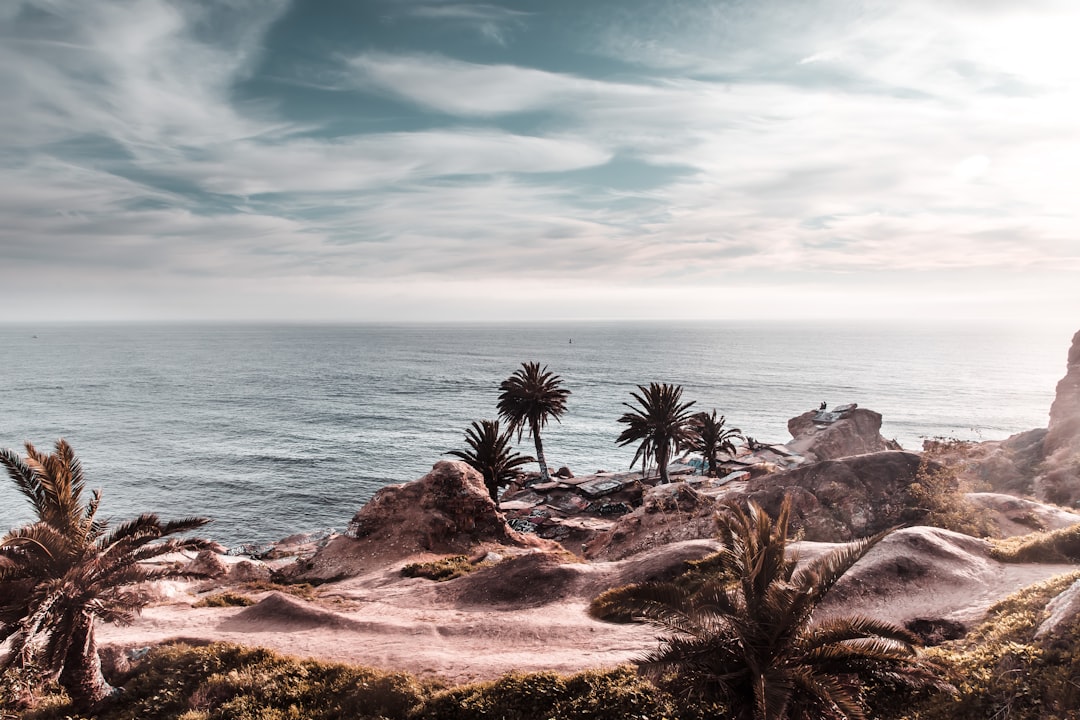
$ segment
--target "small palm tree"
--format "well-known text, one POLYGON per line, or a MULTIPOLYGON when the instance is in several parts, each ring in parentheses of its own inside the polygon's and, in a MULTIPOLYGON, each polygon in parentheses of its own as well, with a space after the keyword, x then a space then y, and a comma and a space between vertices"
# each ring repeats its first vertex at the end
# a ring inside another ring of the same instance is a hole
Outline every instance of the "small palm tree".
POLYGON ((630 393, 641 407, 636 408, 628 403, 622 403, 632 410, 620 417, 618 421, 627 425, 615 442, 625 446, 638 440, 640 444, 631 463, 632 468, 640 459, 645 472, 654 457, 659 470, 661 484, 670 482, 668 467, 673 452, 685 444, 690 436, 690 408, 695 402, 682 403, 682 387, 678 385, 652 383, 647 387, 638 385, 639 393, 630 393))
POLYGON ((717 575, 694 591, 669 583, 640 585, 622 594, 620 604, 631 613, 674 634, 661 639, 660 648, 638 661, 641 673, 670 683, 675 692, 726 706, 732 718, 743 720, 861 720, 867 717, 860 695, 864 682, 884 681, 900 687, 948 689, 933 666, 918 657, 915 638, 905 630, 890 623, 857 616, 814 620, 814 611, 839 578, 885 535, 851 543, 804 565, 786 551, 790 501, 788 497, 774 520, 752 501, 747 512, 731 501, 725 506, 720 525, 721 550, 717 575))
POLYGON ((734 456, 736 450, 733 439, 744 439, 740 429, 725 427, 726 416, 717 417, 715 408, 711 413, 699 412, 692 416, 690 422, 690 435, 683 448, 701 454, 706 461, 708 474, 714 477, 717 475, 717 453, 724 452, 734 456))
POLYGON ((142 582, 188 575, 169 566, 150 568, 142 563, 168 553, 211 546, 206 540, 192 538, 161 540, 202 526, 209 521, 200 517, 162 523, 154 514, 144 514, 109 531, 107 521, 96 518, 102 493, 96 489, 84 500, 85 481, 81 465, 68 443, 58 440, 53 453, 41 453, 27 442, 25 460, 12 450, 0 450, 0 461, 20 492, 29 499, 38 520, 0 537, 0 641, 11 639, 6 666, 39 664, 52 672, 79 711, 99 705, 115 691, 102 676, 95 637, 95 621, 128 623, 148 600, 131 587, 142 582))
POLYGON ((498 489, 514 478, 516 474, 515 470, 522 465, 534 461, 533 457, 522 455, 513 450, 510 446, 512 430, 508 430, 501 434, 498 421, 483 420, 479 422, 472 422, 470 428, 466 430, 465 437, 469 450, 451 450, 447 454, 456 456, 481 473, 491 498, 498 508, 498 489))
POLYGON ((562 387, 562 378, 535 362, 526 362, 508 378, 501 383, 497 407, 499 416, 508 423, 509 431, 517 432, 519 443, 526 426, 533 438, 542 479, 546 481, 550 480, 546 459, 544 455, 540 431, 550 417, 558 421, 566 409, 566 401, 571 392, 562 387))

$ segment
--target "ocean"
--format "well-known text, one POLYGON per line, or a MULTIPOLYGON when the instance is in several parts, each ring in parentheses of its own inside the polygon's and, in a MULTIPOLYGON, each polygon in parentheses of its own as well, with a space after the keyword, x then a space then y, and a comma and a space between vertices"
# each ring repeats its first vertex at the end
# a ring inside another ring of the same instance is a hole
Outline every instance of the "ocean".
MULTIPOLYGON (((634 448, 616 446, 619 418, 637 385, 655 381, 681 384, 697 410, 717 409, 733 425, 762 442, 787 442, 786 420, 821 404, 855 403, 884 414, 883 435, 916 450, 927 436, 987 440, 1046 425, 1056 383, 1063 375, 1072 331, 1037 327, 742 323, 622 323, 387 325, 0 325, 0 447, 20 449, 28 439, 41 450, 66 437, 82 460, 90 487, 103 487, 102 515, 120 520, 148 511, 169 519, 198 514, 214 519, 204 534, 230 546, 273 541, 294 533, 344 528, 357 509, 381 486, 419 478, 451 449, 464 447, 463 432, 472 420, 494 417, 499 384, 526 360, 546 364, 571 391, 566 415, 543 432, 548 464, 581 474, 629 468, 634 448)), ((31 519, 27 503, 6 478, 0 478, 0 532, 31 519)), ((518 449, 534 454, 528 435, 518 449)))

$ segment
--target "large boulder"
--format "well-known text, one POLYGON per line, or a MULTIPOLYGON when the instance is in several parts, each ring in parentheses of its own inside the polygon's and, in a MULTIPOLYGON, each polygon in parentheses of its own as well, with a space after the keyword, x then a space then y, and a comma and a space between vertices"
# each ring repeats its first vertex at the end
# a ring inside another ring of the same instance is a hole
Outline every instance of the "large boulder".
POLYGON ((900 448, 897 444, 885 440, 880 433, 882 414, 852 404, 839 407, 834 411, 817 410, 804 413, 788 421, 788 429, 794 439, 786 445, 790 450, 812 461, 828 460, 900 448))
POLYGON ((845 541, 872 535, 900 524, 916 522, 909 490, 918 475, 922 461, 920 454, 902 451, 885 451, 821 462, 750 480, 743 493, 746 499, 755 501, 775 517, 786 495, 792 498, 792 530, 801 530, 804 539, 830 542, 845 541))
POLYGON ((354 516, 345 535, 335 538, 309 559, 300 561, 283 572, 287 577, 311 581, 325 581, 352 576, 419 554, 468 554, 493 546, 508 546, 558 549, 555 543, 513 531, 491 499, 479 473, 464 463, 453 461, 439 461, 425 477, 408 483, 383 487, 354 516))

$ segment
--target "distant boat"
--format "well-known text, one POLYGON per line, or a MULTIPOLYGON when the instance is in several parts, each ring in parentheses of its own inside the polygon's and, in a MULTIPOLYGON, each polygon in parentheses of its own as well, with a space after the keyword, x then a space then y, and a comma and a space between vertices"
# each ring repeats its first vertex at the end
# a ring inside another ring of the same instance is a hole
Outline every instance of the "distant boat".
POLYGON ((569 339, 569 344, 572 344, 572 339, 573 338, 569 339))
POLYGON ((36 339, 39 337, 36 334, 32 336, 32 339, 36 339))

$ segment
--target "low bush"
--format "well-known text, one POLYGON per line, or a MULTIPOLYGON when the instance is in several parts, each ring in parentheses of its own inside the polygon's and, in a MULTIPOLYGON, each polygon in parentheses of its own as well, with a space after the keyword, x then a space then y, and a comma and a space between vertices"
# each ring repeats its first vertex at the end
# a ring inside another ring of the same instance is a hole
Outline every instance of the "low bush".
POLYGON ((914 480, 908 487, 909 505, 902 517, 903 522, 912 525, 920 525, 936 527, 977 537, 989 537, 995 533, 996 528, 989 511, 976 506, 966 499, 955 469, 941 464, 935 460, 934 452, 924 452, 914 480))
POLYGON ((282 583, 271 581, 252 581, 241 584, 240 588, 248 592, 279 592, 291 595, 307 601, 312 601, 318 598, 315 586, 310 583, 305 582, 299 583, 282 583))
POLYGON ((992 541, 991 557, 1006 562, 1051 563, 1071 563, 1080 562, 1080 523, 1072 526, 1053 531, 1033 533, 1026 535, 992 541))
POLYGON ((438 581, 444 581, 463 576, 475 570, 478 566, 471 563, 465 555, 456 555, 428 562, 408 564, 402 568, 401 573, 404 577, 420 577, 438 581))
POLYGON ((509 674, 495 681, 459 686, 436 694, 416 713, 415 720, 474 720, 478 718, 497 718, 501 720, 544 720, 552 717, 561 720, 608 720, 614 718, 634 718, 642 720, 658 720, 680 716, 671 698, 637 675, 633 668, 624 667, 613 670, 584 672, 567 677, 551 673, 509 674))
POLYGON ((207 596, 194 603, 192 607, 199 608, 222 607, 246 607, 255 604, 255 601, 249 597, 229 591, 207 596))

